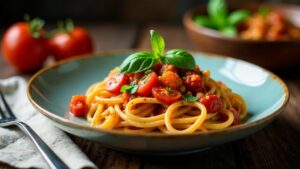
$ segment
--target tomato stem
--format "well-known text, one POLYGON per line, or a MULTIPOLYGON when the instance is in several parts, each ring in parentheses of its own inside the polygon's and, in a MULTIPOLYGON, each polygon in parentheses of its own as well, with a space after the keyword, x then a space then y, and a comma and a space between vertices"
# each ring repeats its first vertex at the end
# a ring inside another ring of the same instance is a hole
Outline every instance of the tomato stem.
POLYGON ((36 39, 40 38, 42 36, 41 31, 45 24, 45 21, 41 19, 38 17, 34 18, 31 20, 29 15, 27 14, 25 15, 24 16, 24 20, 29 23, 29 28, 31 32, 32 37, 36 39))
POLYGON ((73 31, 74 29, 74 22, 70 19, 66 19, 64 23, 64 21, 58 21, 57 24, 57 31, 60 32, 68 33, 73 31))

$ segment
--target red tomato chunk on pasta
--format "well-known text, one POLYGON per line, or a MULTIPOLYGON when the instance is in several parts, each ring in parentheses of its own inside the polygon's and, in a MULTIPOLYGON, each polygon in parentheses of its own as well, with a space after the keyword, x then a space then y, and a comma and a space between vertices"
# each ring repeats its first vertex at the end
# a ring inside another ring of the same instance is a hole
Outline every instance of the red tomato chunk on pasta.
POLYGON ((214 95, 208 95, 206 96, 205 96, 201 98, 200 97, 200 102, 206 107, 207 111, 207 113, 217 113, 221 111, 222 106, 222 102, 220 98, 218 96, 214 95))
POLYGON ((166 87, 170 87, 172 89, 178 89, 181 85, 182 87, 182 81, 180 77, 179 77, 177 73, 171 71, 167 71, 163 73, 159 78, 161 84, 166 87))
POLYGON ((116 74, 114 75, 108 79, 108 80, 106 84, 106 90, 107 90, 112 93, 119 94, 120 92, 121 87, 124 85, 128 84, 129 81, 127 76, 124 74, 116 74))
POLYGON ((153 88, 152 89, 152 95, 157 99, 162 102, 166 104, 171 104, 181 99, 181 93, 179 91, 175 90, 171 89, 173 90, 167 91, 166 88, 159 87, 155 87, 153 88))
POLYGON ((137 92, 139 95, 144 96, 149 96, 151 93, 152 88, 158 84, 159 82, 158 77, 155 72, 153 72, 149 74, 143 79, 141 79, 138 83, 138 87, 139 85, 137 92))
POLYGON ((191 91, 194 92, 199 92, 203 91, 203 84, 201 76, 198 74, 186 73, 188 74, 184 77, 183 78, 183 82, 186 88, 191 91))
POLYGON ((72 97, 69 107, 72 114, 77 117, 84 117, 86 114, 88 110, 88 107, 86 103, 86 96, 82 96, 78 95, 76 96, 72 96, 72 97))

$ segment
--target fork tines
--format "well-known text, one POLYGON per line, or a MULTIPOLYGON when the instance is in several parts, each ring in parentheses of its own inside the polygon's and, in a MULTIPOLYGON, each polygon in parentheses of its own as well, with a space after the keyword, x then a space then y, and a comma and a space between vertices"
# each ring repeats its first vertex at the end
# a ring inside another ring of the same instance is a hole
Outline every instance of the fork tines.
POLYGON ((5 122, 9 120, 13 120, 16 119, 16 118, 11 109, 6 101, 4 97, 4 95, 1 90, 0 88, 0 94, 1 100, 4 106, 7 113, 8 117, 5 116, 5 112, 4 111, 1 107, 1 103, 0 106, 0 122, 5 122))

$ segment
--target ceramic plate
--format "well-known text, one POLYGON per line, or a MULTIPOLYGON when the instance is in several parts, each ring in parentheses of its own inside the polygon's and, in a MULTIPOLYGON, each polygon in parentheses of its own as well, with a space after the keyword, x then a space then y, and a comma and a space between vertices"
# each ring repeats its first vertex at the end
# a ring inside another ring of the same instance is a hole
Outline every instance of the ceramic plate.
POLYGON ((241 95, 245 100, 248 107, 249 117, 240 125, 225 129, 185 135, 168 135, 160 133, 136 134, 131 134, 113 130, 103 130, 90 127, 86 119, 76 118, 69 114, 68 110, 68 106, 71 96, 75 94, 83 94, 91 84, 100 81, 107 75, 110 70, 119 65, 128 55, 135 51, 119 51, 85 56, 61 62, 41 70, 32 77, 28 85, 28 95, 29 99, 35 108, 50 120, 54 125, 67 132, 88 139, 96 141, 111 148, 134 153, 153 154, 165 154, 188 153, 198 151, 210 147, 245 137, 261 129, 271 122, 285 107, 288 101, 289 95, 287 87, 279 77, 264 69, 247 62, 227 57, 214 56, 201 53, 193 53, 197 63, 202 69, 210 69, 213 79, 220 80, 229 86, 235 92, 241 95))

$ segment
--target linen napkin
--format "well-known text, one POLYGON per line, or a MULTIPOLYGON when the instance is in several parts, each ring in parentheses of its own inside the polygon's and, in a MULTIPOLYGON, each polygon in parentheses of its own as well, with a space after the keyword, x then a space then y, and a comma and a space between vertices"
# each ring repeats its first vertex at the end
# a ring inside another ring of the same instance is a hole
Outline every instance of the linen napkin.
MULTIPOLYGON (((13 111, 17 118, 32 127, 35 131, 48 145, 71 169, 90 168, 97 168, 81 151, 64 132, 55 127, 42 115, 34 109, 27 98, 26 89, 27 83, 24 78, 18 76, 3 80, 0 79, 0 87, 13 111)), ((18 128, 14 127, 10 128, 0 128, 0 161, 19 168, 49 168, 49 167, 44 160, 29 138, 24 135, 18 128)))

